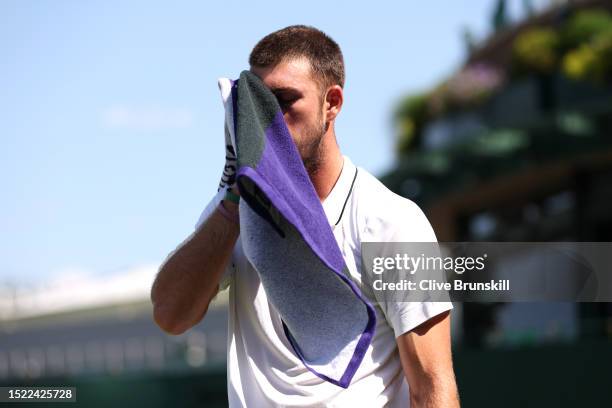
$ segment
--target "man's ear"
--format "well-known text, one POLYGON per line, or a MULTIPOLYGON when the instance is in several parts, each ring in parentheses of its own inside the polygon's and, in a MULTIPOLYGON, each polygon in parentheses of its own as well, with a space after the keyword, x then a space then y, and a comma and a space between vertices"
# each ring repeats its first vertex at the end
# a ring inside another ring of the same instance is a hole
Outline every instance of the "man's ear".
POLYGON ((341 109, 343 102, 343 89, 338 85, 333 85, 328 88, 325 97, 324 105, 326 121, 329 122, 335 120, 341 109))

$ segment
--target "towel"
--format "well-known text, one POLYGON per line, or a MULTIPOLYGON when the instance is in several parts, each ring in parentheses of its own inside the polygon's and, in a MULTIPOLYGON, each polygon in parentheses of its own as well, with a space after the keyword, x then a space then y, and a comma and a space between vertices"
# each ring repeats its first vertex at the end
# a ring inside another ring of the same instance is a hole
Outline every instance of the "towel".
POLYGON ((352 280, 321 204, 286 125, 282 111, 275 96, 259 78, 249 71, 243 71, 238 80, 218 78, 226 115, 226 140, 234 144, 237 158, 236 180, 241 196, 239 207, 240 237, 245 255, 258 274, 269 301, 280 314, 285 334, 293 350, 305 366, 320 378, 344 388, 348 387, 364 356, 374 334, 376 318, 372 305, 352 280))

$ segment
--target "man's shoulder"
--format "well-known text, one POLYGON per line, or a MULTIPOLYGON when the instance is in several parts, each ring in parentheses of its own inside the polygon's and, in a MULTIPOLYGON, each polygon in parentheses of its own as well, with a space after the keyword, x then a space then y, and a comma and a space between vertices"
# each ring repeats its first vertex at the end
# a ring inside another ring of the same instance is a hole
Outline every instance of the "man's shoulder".
POLYGON ((422 210, 415 202, 392 191, 377 178, 362 167, 358 167, 359 176, 355 186, 355 200, 354 204, 357 215, 363 225, 364 241, 393 241, 402 240, 414 242, 422 241, 426 242, 435 240, 435 235, 427 218, 422 210))

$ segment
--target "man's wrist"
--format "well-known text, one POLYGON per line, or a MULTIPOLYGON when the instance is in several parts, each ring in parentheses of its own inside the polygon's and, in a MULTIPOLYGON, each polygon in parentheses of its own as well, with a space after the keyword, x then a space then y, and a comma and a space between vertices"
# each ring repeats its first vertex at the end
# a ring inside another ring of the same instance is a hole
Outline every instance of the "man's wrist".
POLYGON ((222 200, 218 203, 218 208, 221 214, 228 220, 234 223, 238 224, 239 220, 238 205, 230 201, 222 200))
POLYGON ((239 205, 231 201, 225 200, 227 199, 223 199, 220 201, 220 205, 223 205, 225 209, 226 209, 232 213, 238 213, 239 205))
POLYGON ((223 201, 229 202, 233 203, 237 205, 239 204, 240 198, 239 192, 235 193, 239 190, 233 186, 231 190, 230 189, 226 190, 225 197, 224 195, 223 201), (235 190, 236 192, 233 191, 235 190))

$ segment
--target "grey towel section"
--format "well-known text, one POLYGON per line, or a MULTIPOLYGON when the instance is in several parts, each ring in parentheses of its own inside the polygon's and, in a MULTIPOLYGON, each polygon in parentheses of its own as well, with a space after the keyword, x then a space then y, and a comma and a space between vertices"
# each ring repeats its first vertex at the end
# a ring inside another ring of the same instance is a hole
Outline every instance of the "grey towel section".
POLYGON ((359 303, 355 302, 353 294, 345 288, 346 284, 332 274, 329 270, 307 245, 293 226, 283 219, 282 229, 287 233, 286 238, 280 238, 277 232, 242 200, 240 204, 241 230, 241 239, 245 254, 258 272, 269 301, 278 309, 283 311, 282 318, 297 342, 305 357, 311 365, 332 365, 327 369, 325 374, 333 377, 343 373, 352 356, 355 344, 346 344, 346 338, 358 339, 363 332, 368 319, 367 310, 359 303), (333 299, 333 308, 325 306, 330 304, 329 299, 333 299))

